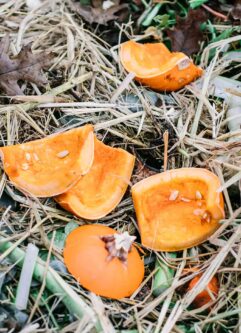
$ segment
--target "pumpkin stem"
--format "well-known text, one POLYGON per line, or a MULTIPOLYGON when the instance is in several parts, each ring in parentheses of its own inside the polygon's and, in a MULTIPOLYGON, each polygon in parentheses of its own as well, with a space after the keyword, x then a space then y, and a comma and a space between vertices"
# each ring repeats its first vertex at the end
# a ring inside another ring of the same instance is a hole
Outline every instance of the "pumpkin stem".
POLYGON ((132 250, 131 249, 132 244, 136 238, 135 236, 130 236, 128 232, 123 232, 125 233, 119 234, 119 233, 111 235, 103 236, 101 236, 101 240, 105 242, 105 247, 109 254, 107 258, 108 262, 109 261, 116 257, 117 258, 125 264, 127 264, 128 253, 132 250))

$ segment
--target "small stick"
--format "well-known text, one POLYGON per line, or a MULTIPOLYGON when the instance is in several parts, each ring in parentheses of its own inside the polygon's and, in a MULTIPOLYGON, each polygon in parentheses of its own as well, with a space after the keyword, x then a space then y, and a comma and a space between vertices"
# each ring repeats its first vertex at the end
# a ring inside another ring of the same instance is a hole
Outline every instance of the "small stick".
POLYGON ((204 4, 203 3, 202 7, 215 16, 224 20, 225 21, 229 20, 227 19, 229 18, 225 15, 218 12, 214 10, 208 6, 204 4))
MULTIPOLYGON (((82 75, 78 77, 74 78, 63 84, 50 90, 43 94, 43 95, 47 95, 56 96, 67 91, 71 89, 77 85, 91 79, 93 74, 91 72, 82 75)), ((35 102, 26 102, 26 103, 10 105, 5 107, 5 106, 0 108, 0 111, 4 110, 5 112, 8 111, 7 114, 11 111, 16 109, 21 111, 25 111, 26 112, 38 106, 41 103, 35 102)))
POLYGON ((30 243, 29 243, 27 247, 27 248, 21 273, 18 285, 15 304, 18 309, 21 310, 25 310, 27 307, 31 283, 32 281, 33 273, 39 250, 36 246, 30 243))
POLYGON ((164 145, 164 165, 163 169, 164 167, 164 173, 167 169, 168 159, 168 146, 169 136, 169 132, 166 130, 163 135, 164 145))
POLYGON ((64 102, 65 100, 64 98, 58 97, 51 95, 43 95, 31 96, 19 95, 15 95, 17 96, 12 96, 13 99, 23 102, 29 102, 46 103, 53 103, 64 102))
POLYGON ((53 244, 54 246, 54 241, 56 233, 56 231, 54 231, 53 234, 51 241, 50 246, 48 253, 47 259, 42 281, 42 285, 41 286, 35 302, 32 309, 28 319, 28 323, 31 323, 31 321, 38 306, 40 300, 45 289, 46 283, 46 279, 48 271, 48 269, 52 252, 53 244))

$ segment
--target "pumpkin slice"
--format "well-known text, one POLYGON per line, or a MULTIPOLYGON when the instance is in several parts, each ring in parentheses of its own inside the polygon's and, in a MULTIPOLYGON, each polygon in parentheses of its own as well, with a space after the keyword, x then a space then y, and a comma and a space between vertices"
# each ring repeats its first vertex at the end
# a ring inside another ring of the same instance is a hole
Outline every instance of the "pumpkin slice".
POLYGON ((162 91, 175 91, 183 87, 199 77, 202 73, 202 69, 194 65, 191 59, 187 57, 184 53, 178 52, 170 52, 163 43, 158 43, 150 44, 152 43, 141 44, 133 41, 129 41, 122 44, 120 50, 120 59, 124 67, 127 71, 135 74, 136 80, 154 89, 162 91))
POLYGON ((182 168, 161 173, 147 178, 135 184, 132 188, 132 195, 141 235, 142 244, 152 249, 159 251, 173 251, 182 250, 199 244, 206 240, 219 226, 219 220, 224 218, 224 206, 222 194, 217 192, 220 186, 220 182, 216 175, 205 169, 193 168, 182 168))
POLYGON ((57 195, 64 192, 70 188, 78 181, 80 177, 88 172, 93 162, 94 156, 94 137, 92 124, 78 128, 62 133, 52 135, 42 139, 21 144, 4 147, 0 148, 0 154, 3 160, 4 169, 12 182, 22 191, 38 197, 49 197, 57 195))
POLYGON ((87 174, 79 180, 77 184, 68 191, 57 197, 56 200, 62 207, 76 215, 83 218, 92 220, 100 218, 106 215, 116 207, 125 193, 131 177, 135 161, 135 157, 123 149, 109 147, 97 139, 95 137, 95 153, 94 162, 88 174, 87 174))

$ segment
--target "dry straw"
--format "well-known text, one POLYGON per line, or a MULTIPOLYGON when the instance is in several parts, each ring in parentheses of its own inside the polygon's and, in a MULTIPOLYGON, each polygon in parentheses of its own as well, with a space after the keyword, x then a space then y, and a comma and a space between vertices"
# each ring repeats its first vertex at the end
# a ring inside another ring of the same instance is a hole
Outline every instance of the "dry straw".
MULTIPOLYGON (((180 322, 194 326, 193 332, 201 332, 208 328, 215 333, 233 318, 233 332, 238 329, 238 317, 240 310, 239 282, 240 278, 241 237, 239 211, 235 213, 238 204, 230 196, 230 185, 237 191, 241 176, 240 140, 241 131, 228 132, 226 118, 227 104, 209 94, 212 90, 212 78, 228 71, 231 61, 224 57, 222 52, 229 43, 240 40, 240 36, 221 41, 207 47, 202 56, 202 64, 206 69, 204 79, 168 96, 157 94, 160 104, 153 103, 147 89, 136 85, 132 76, 120 71, 116 51, 111 51, 107 44, 86 28, 80 18, 71 11, 71 0, 55 0, 43 1, 40 7, 29 10, 24 0, 1 1, 0 14, 4 19, 0 24, 0 38, 9 33, 11 41, 10 48, 12 55, 16 55, 24 44, 32 43, 33 53, 45 50, 54 54, 53 64, 47 74, 49 85, 43 89, 33 84, 21 83, 28 98, 3 98, 0 107, 0 134, 1 145, 13 144, 35 139, 87 123, 93 123, 99 137, 116 146, 134 149, 141 147, 156 152, 156 156, 163 161, 164 155, 164 143, 160 139, 157 145, 150 141, 154 134, 161 139, 168 129, 168 149, 165 153, 168 158, 167 169, 185 166, 207 167, 220 176, 228 209, 227 219, 222 221, 223 226, 215 237, 198 248, 183 252, 177 259, 166 258, 165 253, 158 254, 177 271, 170 287, 157 298, 152 297, 151 282, 154 271, 151 264, 146 270, 146 278, 140 289, 131 299, 112 301, 89 295, 71 276, 56 272, 42 261, 38 259, 38 268, 43 274, 41 292, 50 279, 55 279, 57 287, 52 308, 39 310, 38 303, 34 303, 30 295, 27 309, 33 321, 22 332, 29 332, 33 326, 35 331, 86 332, 101 331, 101 324, 105 332, 117 332, 121 326, 127 333, 136 328, 138 332, 155 333, 183 332, 180 322), (195 296, 208 282, 216 272, 219 272, 220 294, 211 312, 206 316, 199 310, 191 310, 189 306, 195 296), (54 312, 64 294, 67 298, 66 305, 72 311, 78 309, 79 320, 67 323, 65 328, 59 330, 60 312, 54 312), (180 295, 180 288, 199 271, 189 276, 184 275, 183 267, 194 264, 205 272, 193 291, 180 295), (215 47, 217 53, 209 65, 208 60, 209 51, 215 47), (137 95, 140 101, 127 99, 128 94, 137 95)), ((0 193, 5 189, 12 198, 21 204, 21 210, 14 213, 7 209, 1 219, 0 237, 13 243, 0 242, 0 259, 11 258, 15 263, 20 264, 17 258, 23 259, 26 240, 49 252, 49 257, 53 253, 61 260, 61 252, 49 236, 75 218, 56 206, 52 200, 39 200, 19 194, 2 173, 0 184, 0 193)), ((131 199, 127 198, 121 203, 116 211, 99 221, 120 230, 138 233, 131 199)), ((14 279, 9 286, 9 293, 13 294, 18 282, 14 279)), ((153 255, 145 249, 146 259, 153 255)), ((76 219, 77 224, 84 224, 84 220, 76 219)), ((223 26, 217 26, 218 31, 223 31, 223 26)))

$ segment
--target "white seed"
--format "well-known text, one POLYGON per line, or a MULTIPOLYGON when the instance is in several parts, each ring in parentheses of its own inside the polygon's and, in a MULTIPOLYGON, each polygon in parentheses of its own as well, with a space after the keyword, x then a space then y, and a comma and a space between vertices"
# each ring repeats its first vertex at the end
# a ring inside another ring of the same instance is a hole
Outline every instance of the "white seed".
POLYGON ((179 191, 178 190, 174 190, 172 191, 171 192, 171 193, 169 197, 170 202, 171 201, 175 201, 177 198, 179 194, 179 191))
POLYGON ((181 60, 178 64, 178 69, 181 70, 182 70, 190 66, 191 60, 189 58, 185 58, 181 60))
POLYGON ((69 155, 69 151, 67 150, 65 150, 60 152, 56 155, 58 156, 56 157, 63 158, 69 155))
POLYGON ((186 202, 190 202, 191 200, 187 198, 183 197, 181 197, 181 201, 186 202))
POLYGON ((29 167, 28 163, 23 163, 22 165, 22 169, 25 170, 27 170, 29 167))
POLYGON ((209 213, 205 212, 202 217, 203 219, 207 219, 208 215, 208 214, 209 213))
POLYGON ((39 159, 38 155, 35 153, 33 155, 35 160, 38 161, 39 159))
POLYGON ((26 160, 29 161, 31 160, 31 154, 29 153, 25 153, 26 160))
POLYGON ((202 216, 202 220, 203 220, 208 223, 212 222, 211 221, 211 217, 210 213, 206 211, 206 213, 205 211, 203 215, 202 216))
POLYGON ((196 191, 196 199, 202 199, 202 194, 198 191, 196 191))
POLYGON ((202 209, 195 209, 193 212, 194 215, 198 216, 202 216, 204 212, 204 210, 202 209))

